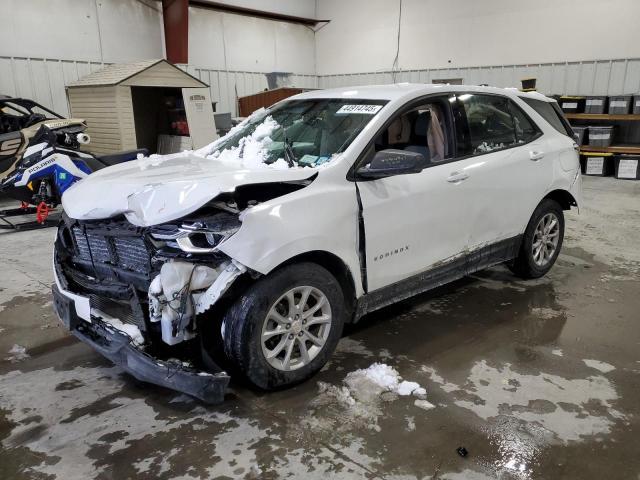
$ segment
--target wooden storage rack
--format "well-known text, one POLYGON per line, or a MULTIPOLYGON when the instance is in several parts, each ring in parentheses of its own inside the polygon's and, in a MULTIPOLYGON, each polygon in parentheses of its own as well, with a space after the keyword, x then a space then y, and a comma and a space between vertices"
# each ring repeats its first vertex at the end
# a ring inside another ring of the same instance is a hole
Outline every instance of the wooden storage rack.
POLYGON ((567 119, 586 120, 599 120, 622 121, 636 121, 640 120, 640 114, 601 114, 579 113, 566 113, 564 114, 567 119))
MULTIPOLYGON (((564 113, 565 117, 569 120, 581 120, 610 121, 614 121, 618 122, 622 121, 627 122, 640 122, 640 114, 603 114, 581 113, 564 113)), ((601 147, 585 145, 580 147, 580 152, 601 152, 627 154, 640 154, 640 144, 631 145, 627 144, 619 144, 606 147, 601 147)), ((638 125, 640 128, 640 123, 638 125)))

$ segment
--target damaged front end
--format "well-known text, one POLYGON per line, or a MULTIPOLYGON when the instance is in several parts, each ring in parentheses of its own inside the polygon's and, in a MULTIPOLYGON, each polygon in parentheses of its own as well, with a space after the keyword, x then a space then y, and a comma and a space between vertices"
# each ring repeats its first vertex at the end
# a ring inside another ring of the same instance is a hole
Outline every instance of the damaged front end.
POLYGON ((198 334, 198 318, 222 298, 233 283, 247 271, 246 267, 218 251, 217 247, 240 228, 239 209, 231 202, 212 202, 193 214, 178 221, 151 227, 135 227, 122 216, 101 220, 80 221, 65 217, 58 230, 54 254, 54 304, 58 315, 73 334, 140 380, 178 390, 210 403, 221 402, 230 377, 203 350, 198 334))

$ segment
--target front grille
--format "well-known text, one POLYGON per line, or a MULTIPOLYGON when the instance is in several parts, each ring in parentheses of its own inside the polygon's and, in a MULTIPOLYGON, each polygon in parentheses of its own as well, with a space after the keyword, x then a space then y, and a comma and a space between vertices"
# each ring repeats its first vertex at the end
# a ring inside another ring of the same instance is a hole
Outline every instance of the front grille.
POLYGON ((120 264, 123 268, 139 272, 147 270, 149 263, 149 256, 147 248, 143 239, 134 237, 123 237, 119 238, 115 237, 113 241, 114 250, 120 264))
POLYGON ((103 237, 89 233, 85 235, 80 228, 77 227, 73 229, 73 235, 76 241, 76 245, 78 246, 78 252, 83 260, 105 263, 109 263, 111 260, 111 256, 109 253, 109 244, 107 241, 106 237, 103 237))
POLYGON ((130 302, 111 299, 103 296, 93 295, 89 296, 91 307, 96 309, 111 317, 119 320, 123 323, 136 325, 143 333, 146 329, 144 318, 137 316, 134 312, 130 302))
POLYGON ((87 262, 94 265, 101 264, 136 273, 148 275, 150 271, 150 255, 144 240, 141 236, 118 236, 116 231, 105 234, 101 231, 93 233, 90 229, 85 230, 79 226, 73 226, 72 231, 76 247, 76 260, 87 262))

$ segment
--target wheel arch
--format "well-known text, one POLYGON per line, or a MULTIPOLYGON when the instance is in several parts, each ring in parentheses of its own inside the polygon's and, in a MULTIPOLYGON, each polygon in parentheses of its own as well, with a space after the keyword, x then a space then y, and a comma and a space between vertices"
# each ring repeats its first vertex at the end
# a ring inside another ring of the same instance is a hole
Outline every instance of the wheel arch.
POLYGON ((294 263, 307 262, 314 263, 328 270, 337 280, 342 290, 344 296, 347 313, 347 317, 346 321, 349 322, 353 319, 356 303, 356 289, 353 274, 345 262, 336 255, 327 251, 315 250, 299 254, 288 259, 284 262, 272 270, 275 270, 294 263))
POLYGON ((546 199, 550 199, 555 201, 561 206, 563 210, 569 210, 573 207, 577 207, 578 205, 577 201, 573 195, 569 191, 561 189, 556 189, 547 193, 542 200, 546 199))

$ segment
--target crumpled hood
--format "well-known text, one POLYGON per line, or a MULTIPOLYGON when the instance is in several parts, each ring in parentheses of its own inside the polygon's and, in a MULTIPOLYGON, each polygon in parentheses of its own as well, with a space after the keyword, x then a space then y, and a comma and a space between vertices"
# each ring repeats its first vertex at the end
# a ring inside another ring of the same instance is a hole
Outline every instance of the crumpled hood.
POLYGON ((189 152, 131 161, 100 170, 69 188, 62 197, 63 208, 69 217, 80 220, 102 219, 124 214, 129 222, 138 226, 150 226, 178 219, 196 210, 223 192, 233 192, 237 186, 248 184, 303 180, 312 176, 314 171, 308 168, 298 168, 278 169, 267 166, 249 169, 210 158, 205 158, 189 152))

